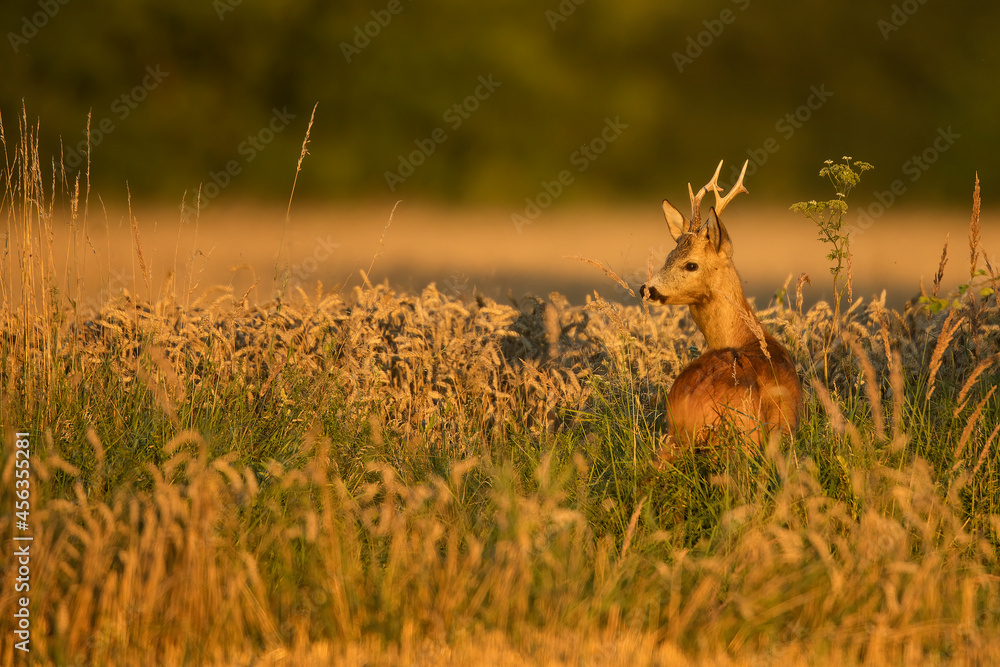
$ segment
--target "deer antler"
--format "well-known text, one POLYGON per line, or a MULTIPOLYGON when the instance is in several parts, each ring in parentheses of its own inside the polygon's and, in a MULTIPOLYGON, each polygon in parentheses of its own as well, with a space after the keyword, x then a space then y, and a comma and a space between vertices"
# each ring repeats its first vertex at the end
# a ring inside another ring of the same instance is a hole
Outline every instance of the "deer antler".
MULTIPOLYGON (((715 182, 715 177, 712 182, 715 186, 716 205, 715 208, 717 214, 720 214, 731 201, 740 193, 749 193, 747 189, 743 186, 743 180, 750 160, 746 160, 744 164, 737 182, 723 198, 719 196, 721 190, 715 182)), ((720 171, 717 168, 716 177, 720 171)), ((719 166, 721 170, 722 161, 719 166)))
POLYGON ((691 225, 692 231, 696 230, 700 226, 701 218, 701 202, 705 195, 711 190, 716 192, 717 197, 719 188, 717 183, 717 179, 721 170, 723 162, 721 160, 711 180, 695 194, 690 183, 688 185, 689 194, 691 202, 692 215, 691 220, 691 225))
POLYGON ((708 191, 714 191, 716 200, 715 210, 717 214, 721 213, 732 200, 740 193, 749 193, 743 185, 743 180, 750 160, 746 160, 737 182, 725 196, 720 197, 722 189, 718 184, 718 178, 723 164, 721 160, 711 180, 695 194, 689 182, 688 187, 692 210, 691 225, 691 231, 697 230, 701 222, 701 202, 708 191))

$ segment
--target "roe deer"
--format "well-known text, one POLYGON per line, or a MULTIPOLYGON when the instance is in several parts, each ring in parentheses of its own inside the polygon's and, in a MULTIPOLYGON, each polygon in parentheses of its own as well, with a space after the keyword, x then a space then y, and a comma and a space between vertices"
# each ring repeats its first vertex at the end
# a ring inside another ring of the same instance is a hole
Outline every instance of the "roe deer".
POLYGON ((781 428, 791 435, 797 425, 801 403, 801 389, 794 363, 782 345, 763 330, 759 320, 746 299, 733 260, 733 244, 719 216, 728 204, 741 192, 748 192, 743 186, 746 162, 737 182, 723 198, 717 182, 722 165, 721 161, 712 179, 695 194, 688 184, 693 219, 688 219, 666 200, 662 202, 667 224, 676 245, 660 271, 640 288, 641 297, 665 304, 688 305, 693 319, 706 339, 709 349, 685 368, 676 379, 668 395, 667 415, 670 425, 669 432, 675 445, 705 446, 713 440, 717 430, 725 423, 742 432, 747 432, 758 444, 763 444, 772 429, 781 428), (716 204, 701 223, 701 200, 710 189, 715 193, 716 204))

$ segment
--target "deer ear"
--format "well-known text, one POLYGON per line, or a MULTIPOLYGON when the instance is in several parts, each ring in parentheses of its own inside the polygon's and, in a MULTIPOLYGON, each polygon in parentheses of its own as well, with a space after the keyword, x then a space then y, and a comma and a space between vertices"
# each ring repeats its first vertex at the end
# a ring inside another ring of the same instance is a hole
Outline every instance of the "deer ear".
POLYGON ((705 233, 715 251, 718 253, 728 257, 732 257, 732 243, 727 230, 716 212, 715 208, 712 207, 706 220, 704 227, 705 233))
POLYGON ((675 242, 689 229, 689 222, 682 213, 666 200, 663 200, 662 206, 667 224, 671 235, 675 242))

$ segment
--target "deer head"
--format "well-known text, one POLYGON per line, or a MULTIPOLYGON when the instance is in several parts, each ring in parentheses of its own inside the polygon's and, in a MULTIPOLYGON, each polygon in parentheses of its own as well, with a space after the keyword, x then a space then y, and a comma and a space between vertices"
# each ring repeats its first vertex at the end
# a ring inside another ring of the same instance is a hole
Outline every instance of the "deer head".
POLYGON ((728 233, 719 216, 729 203, 739 194, 747 191, 743 186, 743 180, 748 164, 747 160, 736 184, 723 197, 717 180, 722 167, 721 161, 711 180, 696 193, 688 186, 692 211, 690 220, 665 199, 663 208, 669 231, 677 246, 668 256, 662 269, 640 288, 640 293, 643 298, 674 305, 703 304, 717 295, 732 295, 734 287, 742 293, 732 260, 733 246, 728 233), (709 190, 715 193, 716 202, 702 223, 701 202, 709 190))

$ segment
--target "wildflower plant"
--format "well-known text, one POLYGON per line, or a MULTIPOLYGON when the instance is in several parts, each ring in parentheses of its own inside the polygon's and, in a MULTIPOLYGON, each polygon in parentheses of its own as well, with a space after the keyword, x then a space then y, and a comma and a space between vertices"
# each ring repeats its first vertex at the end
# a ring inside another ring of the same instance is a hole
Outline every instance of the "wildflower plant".
POLYGON ((844 219, 848 209, 847 199, 851 191, 859 182, 863 173, 874 168, 871 164, 845 156, 842 163, 835 163, 831 160, 826 160, 823 167, 819 172, 819 176, 827 178, 835 190, 836 198, 825 201, 812 200, 793 204, 790 209, 803 214, 817 225, 819 232, 819 239, 832 248, 826 258, 832 262, 830 269, 833 276, 834 308, 835 319, 839 319, 842 297, 846 290, 849 302, 853 300, 849 232, 844 229, 844 219), (841 274, 846 271, 846 284, 841 287, 841 274))

